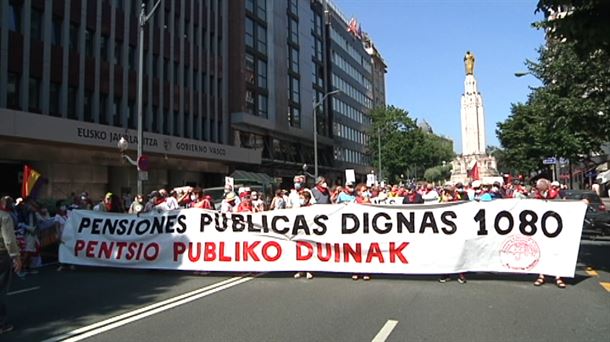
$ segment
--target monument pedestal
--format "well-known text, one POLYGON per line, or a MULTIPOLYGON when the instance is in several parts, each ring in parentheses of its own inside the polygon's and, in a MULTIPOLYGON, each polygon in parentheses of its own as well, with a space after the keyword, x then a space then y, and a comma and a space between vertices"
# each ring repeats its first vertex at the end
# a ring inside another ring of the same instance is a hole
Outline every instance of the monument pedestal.
POLYGON ((478 170, 478 179, 481 180, 485 178, 494 177, 498 177, 497 165, 494 156, 482 155, 472 155, 460 156, 452 161, 452 169, 451 182, 456 183, 460 182, 464 185, 473 180, 472 169, 476 166, 478 170))

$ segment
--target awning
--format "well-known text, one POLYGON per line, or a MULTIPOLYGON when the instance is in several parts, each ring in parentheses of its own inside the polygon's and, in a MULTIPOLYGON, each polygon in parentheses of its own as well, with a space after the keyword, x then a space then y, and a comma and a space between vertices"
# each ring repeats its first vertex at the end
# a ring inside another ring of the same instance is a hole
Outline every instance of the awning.
POLYGON ((236 184, 242 182, 253 182, 258 183, 262 185, 273 184, 275 180, 270 176, 264 173, 251 172, 240 170, 236 170, 230 175, 234 180, 236 184))
POLYGON ((597 175, 596 180, 600 181, 601 184, 605 183, 610 182, 610 170, 603 172, 597 175))

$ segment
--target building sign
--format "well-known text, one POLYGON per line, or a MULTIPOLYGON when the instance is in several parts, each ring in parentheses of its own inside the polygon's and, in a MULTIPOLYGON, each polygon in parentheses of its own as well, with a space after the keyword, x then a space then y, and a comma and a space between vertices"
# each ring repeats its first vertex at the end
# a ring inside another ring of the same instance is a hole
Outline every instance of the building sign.
MULTIPOLYGON (((138 142, 136 130, 125 130, 119 127, 108 126, 85 122, 10 110, 0 109, 0 136, 18 137, 38 140, 110 148, 117 148, 117 144, 120 138, 124 137, 129 143, 129 150, 136 150, 138 142)), ((262 151, 237 147, 209 142, 145 132, 143 139, 143 150, 148 153, 155 153, 205 159, 256 164, 260 164, 262 151)))

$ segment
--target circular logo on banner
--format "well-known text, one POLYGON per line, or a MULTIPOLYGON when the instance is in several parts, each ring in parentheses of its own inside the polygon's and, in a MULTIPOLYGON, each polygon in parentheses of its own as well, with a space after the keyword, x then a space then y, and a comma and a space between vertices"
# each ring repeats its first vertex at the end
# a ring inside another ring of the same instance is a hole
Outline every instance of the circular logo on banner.
POLYGON ((508 269, 522 271, 528 271, 534 268, 540 260, 540 249, 537 243, 531 238, 518 235, 510 237, 504 242, 500 251, 500 258, 503 266, 507 267, 508 269))

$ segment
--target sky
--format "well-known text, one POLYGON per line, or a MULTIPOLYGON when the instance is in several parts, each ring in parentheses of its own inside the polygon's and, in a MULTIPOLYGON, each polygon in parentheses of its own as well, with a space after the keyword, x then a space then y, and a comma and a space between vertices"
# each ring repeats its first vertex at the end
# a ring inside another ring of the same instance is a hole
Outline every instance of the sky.
POLYGON ((540 85, 533 76, 515 77, 514 73, 526 71, 525 60, 536 60, 538 54, 537 50, 544 42, 544 33, 532 27, 532 23, 542 19, 542 14, 535 12, 537 0, 332 0, 348 19, 354 17, 360 22, 362 30, 368 33, 380 51, 388 67, 386 78, 386 103, 407 110, 412 118, 428 121, 435 134, 445 135, 453 139, 455 152, 461 153, 460 99, 463 92, 465 75, 463 57, 468 50, 474 53, 476 58, 474 74, 482 97, 485 116, 485 133, 487 146, 500 146, 495 130, 497 122, 502 122, 509 116, 511 103, 524 102, 530 91, 529 87, 540 85))

